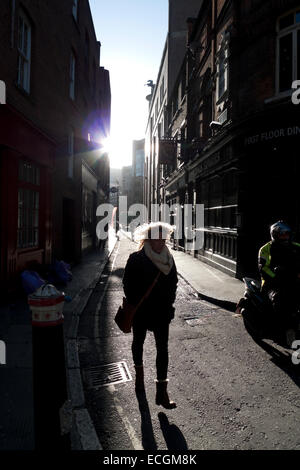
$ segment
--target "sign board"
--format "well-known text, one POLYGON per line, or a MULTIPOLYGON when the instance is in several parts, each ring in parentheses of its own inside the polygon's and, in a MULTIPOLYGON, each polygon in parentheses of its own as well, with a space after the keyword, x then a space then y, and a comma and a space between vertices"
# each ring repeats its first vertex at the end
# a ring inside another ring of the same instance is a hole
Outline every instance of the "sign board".
POLYGON ((287 137, 291 137, 300 135, 300 127, 296 126, 292 126, 290 127, 286 127, 273 129, 256 134, 251 136, 245 137, 244 143, 246 147, 247 146, 259 143, 278 140, 279 139, 287 137))
POLYGON ((5 341, 0 341, 0 365, 5 365, 6 363, 6 346, 4 342, 5 341))
POLYGON ((6 104, 6 86, 4 81, 0 80, 0 104, 6 104))
POLYGON ((171 164, 175 161, 177 153, 177 140, 169 139, 160 139, 159 142, 159 149, 158 158, 159 164, 171 164))

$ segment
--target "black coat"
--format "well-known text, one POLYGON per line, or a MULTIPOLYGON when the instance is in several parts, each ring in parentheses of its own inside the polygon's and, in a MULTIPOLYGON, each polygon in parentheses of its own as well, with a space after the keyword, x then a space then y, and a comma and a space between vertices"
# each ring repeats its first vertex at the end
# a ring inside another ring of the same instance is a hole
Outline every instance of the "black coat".
MULTIPOLYGON (((156 326, 165 322, 169 323, 174 317, 174 309, 173 304, 175 300, 178 279, 175 261, 172 268, 168 276, 160 272, 158 280, 147 299, 145 300, 137 311, 134 318, 134 324, 146 326, 150 331, 156 326)), ((127 299, 130 304, 137 305, 150 286, 153 282, 159 271, 158 269, 146 255, 144 249, 133 253, 129 257, 125 269, 123 280, 124 293, 127 299)))
POLYGON ((284 288, 289 286, 293 288, 297 278, 297 274, 300 273, 300 248, 298 244, 290 243, 286 245, 271 241, 270 256, 271 259, 270 266, 271 270, 276 272, 275 278, 271 279, 269 277, 265 276, 267 282, 266 283, 265 289, 272 288, 284 288))

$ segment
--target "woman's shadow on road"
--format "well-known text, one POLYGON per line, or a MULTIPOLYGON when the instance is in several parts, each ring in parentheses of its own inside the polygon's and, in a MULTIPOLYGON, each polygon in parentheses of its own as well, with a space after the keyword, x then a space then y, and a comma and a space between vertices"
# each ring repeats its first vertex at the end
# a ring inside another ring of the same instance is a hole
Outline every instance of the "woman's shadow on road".
MULTIPOLYGON (((153 429, 150 411, 145 392, 136 392, 138 402, 141 416, 141 423, 142 443, 144 450, 154 451, 158 449, 154 434, 153 429)), ((168 418, 164 412, 159 412, 158 416, 163 436, 167 445, 167 449, 171 451, 186 451, 188 448, 186 441, 182 433, 175 424, 170 424, 168 418)))
POLYGON ((173 451, 184 451, 188 450, 187 443, 182 433, 178 427, 174 424, 170 424, 168 418, 165 413, 161 412, 158 415, 162 432, 167 445, 168 450, 173 451))
POLYGON ((155 451, 158 449, 157 444, 155 440, 152 423, 150 411, 145 391, 136 391, 136 394, 138 402, 140 412, 141 416, 141 423, 142 443, 144 450, 155 451))

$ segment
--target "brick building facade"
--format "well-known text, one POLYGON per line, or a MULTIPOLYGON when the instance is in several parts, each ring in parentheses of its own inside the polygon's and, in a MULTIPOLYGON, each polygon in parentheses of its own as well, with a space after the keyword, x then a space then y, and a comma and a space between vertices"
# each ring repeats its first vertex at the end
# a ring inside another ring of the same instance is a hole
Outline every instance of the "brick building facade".
POLYGON ((161 138, 167 135, 170 117, 167 113, 167 107, 176 81, 181 68, 182 61, 186 52, 186 40, 187 28, 186 17, 197 15, 202 2, 198 0, 187 0, 183 2, 180 0, 169 0, 169 8, 168 31, 160 66, 156 82, 149 97, 149 113, 146 131, 145 142, 145 181, 144 198, 145 204, 149 209, 149 216, 154 217, 150 210, 151 204, 161 204, 161 195, 160 191, 161 163, 159 160, 159 143, 161 138))
MULTIPOLYGON (((7 96, 6 105, 0 106, 1 208, 1 283, 14 283, 18 273, 32 262, 47 263, 56 258, 72 262, 79 262, 84 247, 83 240, 84 222, 87 218, 94 226, 89 225, 88 232, 94 231, 95 221, 85 214, 90 211, 90 203, 83 196, 83 192, 90 193, 94 206, 107 195, 109 180, 108 158, 99 149, 102 140, 109 134, 110 120, 110 89, 108 72, 99 66, 100 58, 100 44, 96 38, 88 0, 53 0, 49 3, 38 0, 4 0, 1 6, 0 79, 6 83, 7 96)), ((87 246, 91 246, 95 241, 88 241, 87 246)))
MULTIPOLYGON (((292 103, 292 82, 300 78, 299 40, 300 36, 300 7, 298 1, 286 0, 253 1, 214 0, 203 1, 197 17, 188 19, 187 49, 180 72, 176 79, 167 104, 168 121, 161 142, 171 140, 168 162, 162 160, 158 182, 162 199, 169 204, 177 203, 182 207, 186 204, 204 204, 204 246, 193 253, 198 258, 236 277, 256 273, 257 250, 269 237, 268 226, 279 218, 284 218, 299 234, 300 228, 297 183, 299 172, 297 149, 300 134, 299 119, 299 107, 292 103)), ((183 239, 180 244, 185 249, 187 240, 183 239)))

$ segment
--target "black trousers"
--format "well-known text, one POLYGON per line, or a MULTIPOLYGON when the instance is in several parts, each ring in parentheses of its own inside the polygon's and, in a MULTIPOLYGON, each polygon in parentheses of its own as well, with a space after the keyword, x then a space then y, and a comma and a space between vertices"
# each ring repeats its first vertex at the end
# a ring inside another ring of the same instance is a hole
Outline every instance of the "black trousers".
MULTIPOLYGON (((155 340, 157 353, 156 358, 157 380, 163 380, 167 379, 168 363, 168 349, 169 327, 169 323, 165 323, 153 328, 153 332, 155 340)), ((147 332, 147 327, 140 325, 133 325, 133 334, 132 351, 133 359, 135 366, 139 366, 143 364, 143 347, 147 332)))
POLYGON ((266 293, 268 298, 271 303, 273 309, 273 313, 274 327, 283 330, 293 327, 294 320, 294 316, 297 310, 297 307, 299 303, 299 296, 295 287, 283 286, 285 287, 276 287, 268 289, 266 293))

